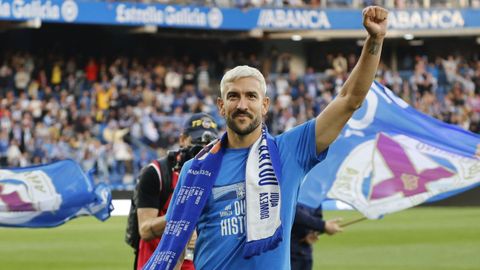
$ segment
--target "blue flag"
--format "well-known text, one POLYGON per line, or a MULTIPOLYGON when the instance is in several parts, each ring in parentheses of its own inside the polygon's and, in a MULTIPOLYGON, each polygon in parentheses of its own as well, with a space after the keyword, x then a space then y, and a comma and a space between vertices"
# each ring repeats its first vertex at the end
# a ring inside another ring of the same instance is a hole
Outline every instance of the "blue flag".
POLYGON ((110 217, 110 213, 113 209, 111 202, 111 190, 104 184, 94 185, 92 175, 84 173, 78 164, 72 160, 64 160, 44 165, 21 168, 0 169, 0 226, 17 227, 52 227, 60 225, 73 218, 84 215, 92 215, 103 221, 110 217))
POLYGON ((340 200, 354 207, 367 217, 373 219, 378 218, 385 214, 403 210, 425 202, 431 202, 443 199, 479 185, 480 181, 480 160, 475 155, 480 136, 453 125, 447 124, 417 111, 381 84, 374 82, 361 108, 354 114, 337 139, 330 147, 328 157, 307 174, 299 195, 299 202, 312 207, 318 207, 325 198, 340 200))

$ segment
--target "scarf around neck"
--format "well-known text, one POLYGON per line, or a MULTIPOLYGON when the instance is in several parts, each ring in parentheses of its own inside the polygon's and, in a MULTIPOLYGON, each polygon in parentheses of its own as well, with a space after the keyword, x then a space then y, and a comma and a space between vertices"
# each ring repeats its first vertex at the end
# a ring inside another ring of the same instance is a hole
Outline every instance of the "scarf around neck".
MULTIPOLYGON (((266 127, 262 125, 262 133, 255 143, 250 147, 246 167, 246 243, 243 249, 243 255, 246 259, 276 248, 282 240, 282 225, 280 217, 281 199, 280 193, 281 165, 277 146, 273 138, 267 131, 266 127)), ((214 184, 219 172, 227 143, 227 134, 225 133, 220 140, 215 140, 199 152, 194 159, 188 171, 183 185, 178 187, 176 200, 168 207, 173 207, 160 243, 153 254, 143 268, 145 270, 173 269, 190 237, 194 229, 202 211, 211 193, 214 184)))

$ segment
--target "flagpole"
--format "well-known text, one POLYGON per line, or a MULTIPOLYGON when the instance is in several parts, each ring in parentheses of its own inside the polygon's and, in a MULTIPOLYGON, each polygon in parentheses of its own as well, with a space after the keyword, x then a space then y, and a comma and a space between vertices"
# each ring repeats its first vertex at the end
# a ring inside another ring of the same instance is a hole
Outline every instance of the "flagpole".
POLYGON ((368 219, 365 217, 361 217, 344 223, 339 225, 341 226, 339 227, 344 227, 357 223, 368 219))

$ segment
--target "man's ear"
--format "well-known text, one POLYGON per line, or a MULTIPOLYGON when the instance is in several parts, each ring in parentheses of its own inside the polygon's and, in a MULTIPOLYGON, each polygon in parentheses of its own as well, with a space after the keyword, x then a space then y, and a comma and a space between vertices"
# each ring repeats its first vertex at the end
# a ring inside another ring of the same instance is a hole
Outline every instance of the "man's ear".
POLYGON ((263 98, 262 111, 263 116, 265 116, 268 112, 270 104, 270 98, 267 96, 266 96, 263 98))
POLYGON ((220 115, 225 116, 224 102, 222 98, 223 97, 218 97, 217 100, 217 107, 220 114, 220 115))
POLYGON ((179 145, 181 148, 186 147, 190 144, 189 138, 190 138, 189 136, 183 133, 182 133, 179 138, 179 145))

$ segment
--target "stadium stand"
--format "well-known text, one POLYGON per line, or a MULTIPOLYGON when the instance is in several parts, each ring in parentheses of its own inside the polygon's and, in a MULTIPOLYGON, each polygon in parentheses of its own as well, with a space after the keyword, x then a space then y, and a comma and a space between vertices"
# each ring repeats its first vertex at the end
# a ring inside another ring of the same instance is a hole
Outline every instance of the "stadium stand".
MULTIPOLYGON (((2 166, 25 166, 67 158, 72 158, 80 162, 85 169, 96 167, 102 178, 118 183, 120 175, 131 177, 152 158, 151 151, 163 153, 168 148, 172 148, 186 114, 201 111, 217 113, 214 105, 215 95, 211 90, 210 80, 218 78, 219 74, 209 70, 209 61, 203 61, 198 64, 182 60, 159 58, 152 64, 125 57, 119 57, 109 61, 91 58, 84 64, 73 58, 65 59, 57 58, 53 65, 45 66, 45 59, 28 53, 14 52, 3 56, 0 71, 0 89, 2 97, 0 112, 0 153, 2 166)), ((417 109, 442 120, 478 132, 480 116, 480 61, 451 55, 430 60, 424 56, 418 55, 410 60, 412 68, 395 72, 383 63, 377 74, 377 80, 388 86, 417 109)), ((355 53, 346 57, 340 54, 326 56, 326 69, 318 70, 308 66, 306 73, 297 75, 280 56, 270 67, 269 86, 273 101, 268 123, 273 133, 280 133, 314 116, 332 99, 356 60, 355 53)), ((239 54, 231 63, 246 63, 265 70, 266 61, 261 62, 252 54, 248 59, 239 54)))
MULTIPOLYGON (((132 181, 140 169, 152 159, 176 147, 175 142, 185 118, 191 113, 203 111, 218 117, 215 104, 218 81, 225 70, 238 64, 247 64, 259 68, 267 77, 272 104, 267 123, 272 134, 280 133, 317 115, 333 98, 357 60, 359 46, 351 46, 357 39, 333 40, 328 42, 306 41, 300 44, 293 41, 268 41, 249 38, 228 40, 228 33, 220 40, 199 37, 185 38, 180 28, 177 32, 164 31, 163 35, 132 34, 125 29, 116 29, 112 27, 44 24, 40 30, 12 29, 1 33, 0 56, 0 167, 26 166, 68 158, 76 159, 85 170, 95 168, 97 181, 104 181, 119 189, 133 187, 132 181), (300 48, 303 54, 294 54, 287 47, 300 48)), ((473 37, 461 39, 439 38, 425 39, 425 45, 415 46, 400 40, 388 41, 385 46, 385 54, 376 78, 417 109, 444 121, 478 133, 480 129, 480 61, 478 46, 473 37), (458 48, 451 51, 451 42, 458 48)), ((357 8, 373 4, 383 4, 400 8, 425 7, 475 7, 479 1, 414 1, 354 1, 298 1, 299 5, 357 8)), ((237 1, 233 3, 222 1, 229 6, 297 5, 292 1, 271 2, 265 1, 237 1)), ((198 5, 215 5, 221 3, 204 1, 198 5)))

